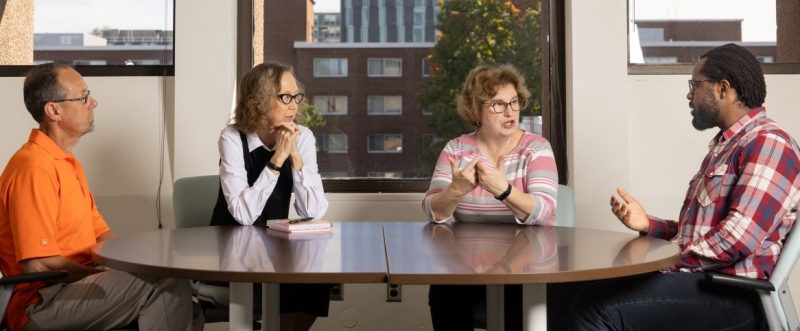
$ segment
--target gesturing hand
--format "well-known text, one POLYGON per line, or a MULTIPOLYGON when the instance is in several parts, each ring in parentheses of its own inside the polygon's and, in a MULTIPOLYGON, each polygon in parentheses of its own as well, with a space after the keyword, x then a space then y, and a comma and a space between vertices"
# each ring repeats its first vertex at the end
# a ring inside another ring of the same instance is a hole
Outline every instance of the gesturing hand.
POLYGON ((478 183, 477 175, 475 167, 479 160, 479 157, 475 156, 463 169, 459 169, 458 163, 453 157, 448 157, 451 166, 452 176, 452 180, 450 187, 457 196, 460 197, 465 195, 473 190, 477 187, 478 183))
POLYGON ((629 228, 635 231, 645 232, 649 231, 649 220, 647 214, 644 209, 637 200, 624 189, 618 186, 617 191, 619 197, 612 195, 610 201, 611 210, 622 223, 629 228))
POLYGON ((506 177, 504 164, 501 158, 497 163, 496 167, 485 162, 478 162, 477 169, 479 181, 479 185, 485 190, 496 196, 497 196, 504 192, 508 187, 509 183, 506 177))

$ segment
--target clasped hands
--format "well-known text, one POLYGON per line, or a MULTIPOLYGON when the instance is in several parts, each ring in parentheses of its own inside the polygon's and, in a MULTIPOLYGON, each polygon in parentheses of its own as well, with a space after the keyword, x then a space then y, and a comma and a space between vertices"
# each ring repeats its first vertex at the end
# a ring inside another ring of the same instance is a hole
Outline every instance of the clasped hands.
POLYGON ((292 161, 292 166, 296 169, 302 169, 302 162, 297 145, 297 141, 300 131, 298 125, 292 122, 284 122, 273 125, 270 129, 270 132, 274 134, 276 139, 274 155, 271 160, 276 165, 281 166, 287 158, 291 157, 292 161))
MULTIPOLYGON (((448 157, 451 166, 452 180, 450 186, 456 196, 461 197, 472 191, 479 186, 495 196, 501 195, 507 188, 509 183, 506 177, 504 164, 503 163, 504 157, 501 157, 497 160, 495 165, 490 165, 487 161, 483 161, 479 154, 474 154, 471 159, 463 168, 459 168, 459 163, 454 157, 448 157)), ((466 156, 461 160, 467 160, 470 156, 466 156)))

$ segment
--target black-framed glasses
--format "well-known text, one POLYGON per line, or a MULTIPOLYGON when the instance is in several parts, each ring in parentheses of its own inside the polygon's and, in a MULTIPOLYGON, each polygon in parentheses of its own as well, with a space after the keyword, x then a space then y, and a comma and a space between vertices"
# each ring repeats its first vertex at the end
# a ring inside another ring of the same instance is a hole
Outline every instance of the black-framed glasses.
POLYGON ((78 98, 65 99, 49 101, 55 103, 69 102, 73 102, 80 101, 84 104, 86 104, 90 95, 90 90, 86 90, 83 96, 78 98))
POLYGON ((519 111, 526 106, 526 99, 519 97, 521 98, 516 98, 508 102, 498 100, 494 100, 486 102, 483 104, 489 106, 492 112, 497 114, 504 113, 509 107, 513 111, 519 111))
POLYGON ((701 80, 696 80, 690 79, 689 81, 688 79, 689 91, 692 92, 693 92, 698 85, 703 82, 716 82, 716 80, 709 79, 701 80))
POLYGON ((293 99, 296 104, 300 104, 304 99, 304 93, 299 93, 294 95, 288 94, 279 94, 276 96, 281 103, 288 105, 293 99))

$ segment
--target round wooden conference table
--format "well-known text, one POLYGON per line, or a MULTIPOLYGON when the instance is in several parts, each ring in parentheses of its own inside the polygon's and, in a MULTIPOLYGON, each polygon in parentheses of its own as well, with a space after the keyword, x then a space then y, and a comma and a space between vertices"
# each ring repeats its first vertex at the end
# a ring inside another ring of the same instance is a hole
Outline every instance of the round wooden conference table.
POLYGON ((264 283, 264 330, 278 330, 278 283, 377 283, 406 284, 487 284, 487 329, 503 330, 502 284, 523 284, 523 321, 527 330, 546 330, 546 284, 551 283, 620 277, 651 272, 674 265, 679 259, 678 246, 672 242, 626 233, 578 228, 459 223, 452 225, 437 225, 424 222, 335 222, 331 235, 312 239, 286 239, 260 227, 249 226, 189 228, 146 232, 109 240, 94 247, 94 259, 99 264, 124 271, 168 277, 230 282, 230 330, 239 330, 252 327, 252 283, 264 283))
POLYGON ((503 284, 523 284, 523 322, 525 330, 546 330, 546 284, 551 283, 612 278, 646 273, 672 266, 680 260, 679 246, 669 241, 641 236, 631 232, 626 233, 588 229, 561 227, 527 226, 479 223, 460 223, 444 225, 426 223, 384 222, 384 231, 389 269, 389 284, 487 284, 487 330, 503 330, 503 284))
POLYGON ((94 260, 99 264, 112 268, 129 272, 167 277, 226 282, 230 282, 229 317, 229 330, 252 329, 252 283, 264 283, 262 330, 279 330, 279 283, 385 283, 387 274, 381 222, 337 222, 329 235, 322 235, 315 238, 288 239, 263 227, 251 226, 212 226, 151 231, 112 239, 96 245, 93 249, 94 260))

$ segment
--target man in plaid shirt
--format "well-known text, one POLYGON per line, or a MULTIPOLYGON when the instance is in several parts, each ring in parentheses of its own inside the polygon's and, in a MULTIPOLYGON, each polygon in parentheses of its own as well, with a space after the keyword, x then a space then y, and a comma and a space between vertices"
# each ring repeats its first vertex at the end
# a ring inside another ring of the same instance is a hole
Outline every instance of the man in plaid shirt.
POLYGON ((743 47, 731 43, 709 50, 694 67, 687 97, 693 118, 692 124, 698 131, 718 127, 720 131, 709 144, 709 151, 696 174, 691 180, 678 221, 663 220, 647 214, 637 200, 622 188, 617 189, 618 197, 611 197, 611 210, 624 225, 643 234, 676 242, 681 248, 681 261, 664 272, 617 279, 553 286, 550 295, 564 310, 554 312, 553 324, 580 330, 760 330, 765 326, 760 302, 755 292, 705 282, 703 272, 710 271, 767 280, 775 266, 785 238, 797 217, 800 198, 800 150, 794 139, 766 115, 766 109, 762 106, 767 91, 761 67, 755 57, 743 47))

